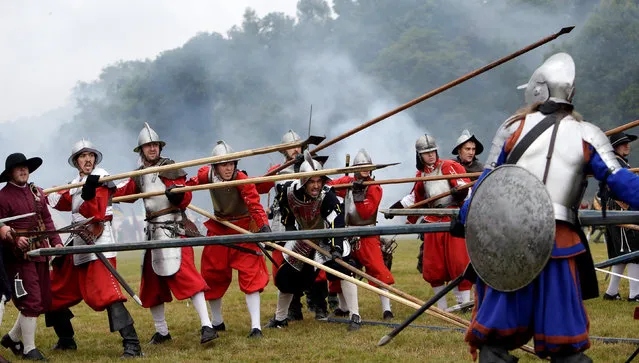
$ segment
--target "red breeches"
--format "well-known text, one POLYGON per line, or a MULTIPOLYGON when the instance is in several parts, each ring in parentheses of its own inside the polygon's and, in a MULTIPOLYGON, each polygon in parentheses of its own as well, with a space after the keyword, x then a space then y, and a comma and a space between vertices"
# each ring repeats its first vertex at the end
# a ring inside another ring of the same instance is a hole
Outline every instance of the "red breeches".
MULTIPOLYGON (((232 280, 232 269, 237 270, 240 290, 245 293, 262 292, 268 283, 268 271, 264 256, 245 252, 221 245, 209 245, 204 248, 201 263, 201 272, 206 282, 211 288, 205 295, 207 300, 221 298, 226 292, 232 280)), ((211 221, 207 225, 207 236, 239 234, 239 232, 211 221)), ((245 218, 233 223, 245 229, 250 229, 250 218, 245 218)), ((261 254, 259 247, 253 243, 241 244, 237 245, 261 254)))
MULTIPOLYGON (((383 282, 390 285, 394 284, 394 279, 390 271, 384 263, 379 236, 371 236, 369 237, 363 237, 360 239, 359 248, 353 251, 353 256, 364 268, 366 273, 383 282)), ((378 286, 374 284, 369 281, 369 285, 378 286)))
POLYGON ((179 300, 189 298, 199 292, 207 291, 209 288, 197 269, 194 263, 194 255, 192 247, 181 247, 181 264, 178 272, 171 276, 159 276, 153 270, 151 260, 151 252, 147 251, 144 257, 142 277, 140 289, 140 297, 143 307, 147 308, 172 301, 172 297, 171 293, 179 300))
MULTIPOLYGON (((470 261, 468 255, 465 244, 465 239, 454 237, 448 232, 424 233, 423 274, 424 280, 428 282, 434 287, 440 286, 449 281, 453 280, 464 272, 467 266, 470 261)), ((459 286, 459 291, 470 290, 473 284, 465 280, 459 286)))
MULTIPOLYGON (((87 305, 96 311, 102 311, 108 306, 114 303, 127 301, 121 290, 119 283, 101 261, 97 260, 75 266, 73 262, 73 255, 59 257, 64 259, 60 267, 54 266, 50 274, 52 299, 51 311, 55 311, 73 306, 84 300, 87 305)), ((114 268, 116 266, 116 258, 109 258, 108 260, 114 268)))

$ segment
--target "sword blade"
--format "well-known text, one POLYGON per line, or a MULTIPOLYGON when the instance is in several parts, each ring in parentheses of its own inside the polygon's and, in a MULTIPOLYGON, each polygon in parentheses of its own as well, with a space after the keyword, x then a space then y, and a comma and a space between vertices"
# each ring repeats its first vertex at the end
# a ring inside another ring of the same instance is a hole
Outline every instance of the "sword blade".
POLYGON ((4 218, 0 219, 0 223, 16 220, 32 216, 36 214, 35 212, 30 212, 32 213, 28 213, 4 218))

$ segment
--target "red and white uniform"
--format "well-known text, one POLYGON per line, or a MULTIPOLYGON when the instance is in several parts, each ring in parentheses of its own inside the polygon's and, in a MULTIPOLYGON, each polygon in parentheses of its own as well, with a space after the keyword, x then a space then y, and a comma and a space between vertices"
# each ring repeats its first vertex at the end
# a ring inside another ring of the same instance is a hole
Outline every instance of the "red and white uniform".
MULTIPOLYGON (((161 267, 161 261, 153 252, 161 250, 148 250, 144 255, 140 293, 140 298, 144 307, 151 307, 172 301, 172 294, 179 300, 189 298, 198 293, 208 290, 208 286, 197 270, 194 261, 193 247, 181 247, 176 255, 171 256, 173 260, 164 264, 174 263, 176 258, 179 265, 174 268, 175 272, 169 275, 158 272, 167 268, 161 267)), ((147 212, 147 239, 166 239, 178 237, 185 238, 181 214, 190 203, 192 199, 192 192, 185 192, 183 201, 177 206, 171 206, 167 198, 163 195, 144 199, 147 212), (165 210, 175 208, 174 212, 163 214, 165 210), (176 237, 171 234, 176 230, 181 231, 176 237), (154 211, 160 215, 153 217, 154 211), (165 229, 163 226, 170 227, 165 229)), ((181 170, 171 172, 147 174, 145 179, 130 179, 118 186, 115 196, 123 196, 143 192, 150 188, 167 188, 173 185, 184 186, 186 182, 186 173, 181 170)), ((157 166, 173 162, 168 159, 161 159, 157 166)))
MULTIPOLYGON (((424 233, 423 278, 434 287, 441 286, 462 274, 470 261, 468 255, 465 244, 465 239, 451 236, 450 232, 424 233)), ((422 182, 416 182, 411 193, 401 200, 401 204, 405 208, 428 198, 448 191, 452 188, 461 186, 471 182, 468 178, 453 179, 422 182)), ((465 173, 464 167, 455 161, 438 159, 433 166, 425 166, 423 170, 416 172, 417 177, 461 174, 465 173)), ((452 195, 434 201, 429 207, 448 208, 458 208, 464 200, 457 200, 452 195)), ((452 219, 447 216, 427 216, 422 219, 427 223, 440 222, 447 222, 452 219)), ((472 284, 465 280, 458 286, 460 291, 470 290, 472 284)), ((417 223, 419 217, 408 217, 409 223, 417 223)))
MULTIPOLYGON (((380 236, 370 236, 366 237, 360 237, 359 247, 353 249, 353 257, 362 264, 368 274, 387 284, 394 284, 394 279, 390 271, 384 263, 381 248, 380 236)), ((366 187, 364 200, 360 201, 354 201, 355 210, 350 210, 349 206, 345 205, 344 210, 347 226, 356 226, 375 225, 379 206, 382 196, 382 188, 378 185, 370 185, 366 187)), ((331 180, 327 185, 332 185, 353 183, 356 179, 351 176, 344 176, 340 178, 331 180)), ((345 199, 345 204, 349 204, 346 198, 350 191, 352 198, 352 190, 345 188, 335 189, 336 195, 345 199)), ((376 286, 374 283, 369 282, 369 284, 376 286)))
MULTIPOLYGON (((204 247, 201 263, 201 272, 206 282, 212 288, 204 294, 207 301, 221 298, 227 290, 232 280, 232 269, 238 270, 238 275, 240 290, 246 294, 263 291, 268 282, 268 270, 263 256, 245 252, 220 245, 209 245, 204 247)), ((255 232, 268 224, 268 220, 260 201, 259 195, 254 184, 246 184, 233 187, 214 189, 210 190, 214 208, 215 216, 219 219, 228 221, 244 229, 255 232)), ((197 176, 190 179, 187 184, 193 185, 223 182, 214 172, 214 168, 210 166, 204 166, 198 170, 197 176)), ((239 234, 240 233, 212 220, 208 220, 204 225, 207 229, 207 236, 239 234)), ((259 246, 253 243, 245 243, 238 246, 260 252, 259 246)), ((240 171, 236 171, 233 180, 241 180, 248 179, 247 175, 240 171)))
MULTIPOLYGON (((113 303, 127 301, 126 297, 122 293, 119 283, 102 262, 97 260, 96 254, 78 254, 57 257, 63 262, 54 264, 50 274, 51 282, 52 302, 51 311, 55 311, 73 306, 83 300, 95 311, 101 311, 113 303)), ((102 224, 104 228, 101 235, 95 240, 95 244, 110 244, 115 242, 111 224, 112 214, 110 199, 115 189, 104 185, 97 188, 95 197, 88 201, 82 200, 81 195, 82 188, 75 188, 48 195, 47 200, 50 206, 60 211, 71 211, 73 223, 93 217, 91 224, 102 224)), ((78 236, 71 235, 70 245, 82 245, 87 244, 78 236)), ((105 256, 114 267, 116 266, 116 252, 106 252, 105 256)), ((97 168, 91 174, 102 176, 108 175, 107 171, 97 168)), ((87 178, 78 176, 70 183, 84 182, 87 178)))

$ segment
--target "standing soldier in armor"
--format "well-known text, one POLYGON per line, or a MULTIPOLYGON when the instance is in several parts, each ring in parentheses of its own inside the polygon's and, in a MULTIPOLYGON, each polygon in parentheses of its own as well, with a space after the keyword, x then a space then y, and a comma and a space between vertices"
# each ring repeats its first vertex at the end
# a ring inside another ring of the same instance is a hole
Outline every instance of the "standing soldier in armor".
MULTIPOLYGON (((97 260, 96 254, 78 254, 58 257, 54 260, 51 275, 53 297, 51 311, 45 314, 46 326, 52 326, 58 337, 54 350, 77 350, 71 319, 74 315, 69 308, 83 300, 95 311, 107 310, 109 325, 111 332, 119 331, 123 339, 124 352, 122 358, 142 356, 140 343, 133 324, 133 319, 123 303, 127 300, 123 295, 118 282, 104 264, 97 260)), ((72 234, 67 245, 86 245, 87 241, 95 245, 110 244, 115 242, 111 221, 113 217, 111 202, 111 196, 115 191, 115 185, 111 182, 102 185, 98 183, 99 178, 108 175, 107 171, 95 167, 102 161, 102 154, 90 141, 81 140, 74 145, 68 163, 80 173, 71 183, 86 182, 83 187, 51 194, 47 198, 48 204, 59 211, 72 211, 72 223, 81 222, 89 218, 93 218, 87 226, 86 235, 72 234)), ((116 266, 116 252, 103 253, 111 265, 116 266)))
MULTIPOLYGON (((201 268, 202 276, 211 288, 205 295, 211 309, 213 326, 218 331, 225 331, 225 326, 222 314, 222 300, 232 280, 232 270, 237 269, 240 289, 244 293, 251 320, 251 329, 248 338, 262 338, 260 318, 260 294, 268 283, 268 271, 261 249, 254 242, 230 246, 218 245, 205 246, 202 255, 201 268)), ((271 232, 267 217, 254 184, 246 184, 228 188, 211 189, 210 193, 216 218, 229 222, 252 232, 271 232)), ((245 173, 237 169, 238 158, 199 168, 197 176, 190 179, 188 185, 195 185, 249 179, 245 173)), ((213 220, 208 220, 205 224, 208 236, 237 234, 238 232, 213 220)), ((223 156, 233 152, 232 148, 223 141, 218 141, 212 152, 212 156, 223 156)))
MULTIPOLYGON (((326 297, 329 293, 327 284, 326 275, 322 270, 316 280, 308 290, 296 293, 291 302, 288 315, 288 320, 302 320, 303 318, 301 298, 306 292, 308 308, 316 313, 316 319, 323 319, 327 317, 327 308, 326 297)), ((277 175, 288 174, 299 172, 303 159, 303 152, 305 148, 300 147, 296 147, 282 151, 286 161, 295 160, 294 164, 280 171, 277 175)), ((276 194, 273 203, 270 207, 269 219, 272 219, 271 226, 274 231, 284 231, 285 229, 281 222, 280 208, 278 203, 279 195, 276 194)), ((275 183, 267 182, 256 184, 257 189, 260 194, 268 193, 274 186, 283 184, 285 181, 275 183)), ((297 142, 301 140, 300 136, 292 130, 288 130, 282 137, 282 143, 290 143, 297 142)), ((323 163, 327 157, 317 156, 313 158, 323 163)), ((280 163, 271 167, 269 171, 279 168, 280 163)))
MULTIPOLYGON (((444 289, 446 283, 461 275, 464 271, 469 261, 464 239, 452 236, 449 232, 438 232, 423 234, 423 245, 422 274, 424 279, 432 285, 435 294, 444 289)), ((450 191, 451 195, 439 199, 432 202, 429 207, 434 208, 459 208, 467 194, 467 190, 457 191, 456 188, 471 182, 467 177, 454 179, 420 182, 416 182, 410 194, 393 204, 390 208, 405 208, 430 197, 450 191)), ((455 161, 440 159, 438 155, 438 147, 435 139, 432 135, 426 134, 419 137, 415 144, 416 156, 417 177, 461 174, 465 173, 464 167, 455 161)), ((465 281, 453 290, 458 304, 470 302, 470 291, 472 283, 465 281)), ((452 219, 447 216, 425 216, 422 223, 447 222, 452 219)), ((446 309, 448 305, 444 297, 437 302, 439 309, 446 309)), ((409 217, 408 222, 414 223, 418 222, 418 217, 409 217)))
MULTIPOLYGON (((616 257, 639 250, 639 232, 635 230, 611 225, 606 227, 606 241, 609 259, 616 257)), ((610 142, 614 150, 615 156, 620 165, 624 168, 630 168, 628 161, 628 157, 631 151, 630 142, 636 140, 637 136, 620 132, 609 137, 610 142)), ((633 262, 629 263, 620 264, 612 266, 612 273, 623 274, 627 265, 628 269, 628 276, 635 279, 639 279, 639 259, 635 259, 633 262)), ((618 292, 619 288, 620 276, 611 275, 609 286, 603 296, 604 300, 622 300, 618 292)), ((606 207, 610 210, 627 210, 628 206, 613 195, 611 195, 606 207)), ((639 282, 631 280, 629 282, 630 289, 628 301, 639 302, 639 282)))
MULTIPOLYGON (((353 183, 353 188, 336 190, 336 195, 344 199, 344 213, 346 226, 375 226, 377 222, 377 215, 382 196, 382 188, 378 185, 365 186, 362 182, 373 180, 371 171, 356 172, 353 177, 346 176, 330 181, 328 185, 353 183)), ((390 271, 385 265, 379 236, 355 237, 355 243, 351 243, 353 250, 353 257, 359 264, 363 266, 368 274, 387 284, 394 284, 394 279, 390 271)), ((372 165, 372 160, 366 150, 360 148, 353 161, 352 166, 365 165, 372 165)), ((390 299, 380 295, 384 321, 394 318, 391 310, 390 299)), ((339 311, 334 311, 337 316, 344 315, 344 295, 338 294, 340 305, 339 311)), ((368 282, 374 286, 375 284, 368 282)))
POLYGON ((27 257, 26 253, 30 250, 52 246, 61 247, 62 243, 58 234, 50 234, 47 238, 18 236, 14 232, 56 231, 46 203, 46 198, 42 190, 33 183, 28 182, 30 176, 42 163, 42 159, 38 157, 27 159, 24 154, 15 153, 8 156, 5 163, 5 169, 0 175, 0 182, 6 182, 6 186, 0 190, 0 218, 4 218, 34 212, 33 216, 12 221, 5 223, 11 228, 10 232, 5 231, 2 242, 3 254, 6 272, 14 293, 13 302, 19 312, 15 325, 0 341, 1 345, 11 350, 15 355, 28 360, 46 360, 35 344, 36 318, 49 310, 51 303, 51 287, 49 273, 49 262, 47 257, 27 257))
MULTIPOLYGON (((487 169, 479 181, 492 169, 503 164, 513 164, 523 168, 543 182, 554 211, 555 226, 555 238, 551 256, 531 283, 513 291, 503 292, 493 288, 479 278, 476 285, 476 304, 466 337, 474 357, 478 348, 480 362, 514 362, 518 360, 507 352, 521 346, 534 337, 535 351, 539 357, 550 357, 552 362, 593 362, 582 352, 589 348, 588 329, 589 322, 582 299, 598 297, 598 286, 591 257, 577 218, 577 213, 587 174, 593 174, 595 178, 607 184, 618 199, 630 204, 633 209, 639 208, 639 177, 621 167, 605 134, 597 127, 580 119, 571 102, 574 94, 575 67, 572 58, 567 53, 559 53, 552 56, 533 73, 525 92, 527 106, 505 121, 495 136, 487 163, 487 169), (549 150, 553 150, 548 159, 549 150)), ((459 221, 465 224, 470 198, 461 209, 459 221)), ((529 271, 503 271, 504 276, 530 272, 529 271)), ((460 235, 463 229, 454 224, 453 232, 460 235)), ((514 229, 515 234, 522 225, 500 226, 514 229)), ((540 198, 532 194, 530 198, 540 198)))
MULTIPOLYGON (((480 172, 484 171, 484 165, 476 159, 476 155, 480 155, 483 151, 483 145, 476 139, 475 135, 471 135, 468 130, 464 130, 457 140, 457 144, 452 151, 452 154, 457 156, 455 160, 456 161, 463 166, 467 173, 480 172)), ((471 178, 472 181, 478 178, 471 178)))
MULTIPOLYGON (((172 301, 172 293, 179 300, 190 298, 201 322, 201 341, 202 345, 218 337, 213 328, 208 314, 204 293, 209 288, 195 267, 193 247, 181 247, 146 250, 143 257, 140 297, 143 307, 150 308, 154 321, 156 332, 150 340, 150 344, 160 344, 172 339, 169 333, 164 310, 164 303, 172 301)), ((165 195, 157 196, 143 199, 146 212, 146 236, 148 240, 161 240, 198 235, 184 213, 192 198, 191 192, 181 193, 171 193, 172 189, 184 186, 186 182, 186 172, 182 169, 158 172, 132 178, 118 186, 115 196, 121 196, 143 192, 165 191, 165 195)), ((132 151, 139 153, 142 163, 141 169, 156 166, 174 164, 173 160, 160 156, 162 149, 166 144, 146 122, 138 137, 138 146, 132 151)))
MULTIPOLYGON (((320 177, 303 178, 285 183, 279 186, 279 202, 282 224, 289 230, 297 230, 296 225, 303 230, 331 228, 344 228, 344 219, 339 201, 333 190, 325 184, 331 179, 324 176, 320 177)), ((274 251, 273 258, 279 263, 279 268, 273 270, 275 285, 279 290, 276 314, 266 327, 272 328, 279 328, 289 326, 287 317, 290 303, 294 295, 311 287, 318 274, 319 270, 279 251, 274 251)), ((340 284, 346 304, 345 308, 349 311, 351 322, 347 330, 356 330, 360 328, 361 322, 358 309, 357 288, 353 283, 341 280, 340 284)), ((325 263, 335 269, 352 276, 351 273, 312 249, 302 241, 288 241, 285 247, 321 263, 325 263)), ((350 263, 354 264, 349 254, 350 246, 341 238, 337 238, 315 242, 325 249, 329 249, 334 258, 339 257, 350 263)), ((305 151, 304 156, 305 160, 300 167, 300 172, 306 172, 322 170, 322 165, 317 160, 313 160, 309 152, 305 151)), ((338 279, 330 274, 327 278, 331 281, 338 279)))

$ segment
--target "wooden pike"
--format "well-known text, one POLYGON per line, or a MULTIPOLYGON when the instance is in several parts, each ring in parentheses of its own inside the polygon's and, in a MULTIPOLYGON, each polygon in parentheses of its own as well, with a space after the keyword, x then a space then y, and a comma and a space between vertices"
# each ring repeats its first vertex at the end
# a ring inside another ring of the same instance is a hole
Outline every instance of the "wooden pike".
MULTIPOLYGON (((280 144, 236 152, 220 156, 213 156, 161 166, 156 166, 108 176, 104 176, 99 179, 99 182, 105 182, 128 178, 147 174, 160 172, 201 165, 226 161, 244 157, 259 155, 303 146, 310 144, 316 144, 322 141, 326 137, 320 136, 310 136, 306 139, 291 143, 280 144)), ((47 194, 79 187, 83 186, 84 182, 72 183, 45 189, 43 193, 47 194)))
MULTIPOLYGON (((295 258, 340 278, 355 284, 360 287, 405 305, 416 309, 420 309, 424 302, 416 298, 402 292, 402 294, 410 296, 410 300, 372 286, 352 277, 346 275, 308 258, 287 249, 275 243, 269 242, 265 242, 266 245, 289 255, 295 258), (422 303, 416 303, 413 299, 422 303)), ((425 313, 459 327, 467 328, 470 322, 456 315, 434 307, 430 307, 425 313)), ((234 230, 244 234, 252 233, 227 221, 218 220, 213 214, 195 206, 189 205, 189 208, 234 230)), ((337 263, 355 273, 385 288, 389 288, 396 289, 380 281, 349 265, 340 259, 336 259, 337 263)), ((320 248, 315 244, 306 240, 302 240, 321 253, 330 256, 330 254, 320 248)), ((534 355, 534 351, 531 347, 525 346, 520 348, 534 355)))
MULTIPOLYGON (((557 32, 506 56, 473 71, 435 89, 386 113, 368 121, 324 143, 319 145, 309 152, 314 154, 358 132, 371 126, 396 114, 420 103, 430 98, 498 66, 551 41, 564 34, 570 33, 575 26, 569 26, 561 29, 557 32)), ((265 175, 273 175, 294 163, 292 159, 278 167, 265 175)))
MULTIPOLYGON (((447 196, 451 195, 452 191, 452 190, 445 192, 431 197, 416 203, 408 207, 407 208, 407 209, 411 209, 420 207, 447 196)), ((457 188, 457 191, 463 190, 471 187, 475 184, 476 180, 471 182, 457 188)))
MULTIPOLYGON (((396 179, 376 180, 372 180, 363 182, 363 185, 377 185, 394 184, 409 183, 421 181, 431 181, 451 179, 464 178, 469 178, 478 177, 482 174, 479 171, 474 173, 469 173, 450 175, 443 175, 420 177, 400 178, 396 179)), ((343 183, 345 184, 339 184, 331 185, 334 189, 339 189, 352 187, 353 183, 343 183)))
MULTIPOLYGON (((398 163, 390 164, 361 165, 341 168, 325 169, 316 171, 278 175, 263 177, 250 178, 241 180, 236 180, 228 181, 176 188, 171 191, 175 193, 182 193, 190 191, 206 190, 230 187, 247 184, 254 184, 266 182, 285 180, 290 180, 305 177, 312 177, 346 173, 347 172, 355 172, 381 169, 390 166, 397 165, 398 163)), ((150 192, 134 194, 120 197, 113 198, 111 202, 121 202, 133 200, 141 198, 147 198, 160 195, 164 195, 165 191, 157 191, 155 192, 150 192)))
POLYGON ((635 120, 635 121, 630 122, 621 126, 614 128, 605 132, 606 136, 608 136, 624 131, 637 126, 639 125, 639 120, 635 120))
MULTIPOLYGON (((381 295, 385 296, 398 302, 417 309, 421 306, 407 299, 389 293, 380 289, 371 286, 358 280, 318 263, 315 261, 287 249, 275 243, 269 242, 265 242, 266 245, 287 254, 315 267, 321 269, 338 277, 381 295)), ((245 234, 250 234, 252 233, 227 221, 223 221, 218 219, 212 214, 198 207, 190 205, 189 209, 193 210, 240 233, 245 234)), ((465 322, 466 326, 470 323, 456 316, 453 318, 442 316, 437 315, 439 314, 431 312, 434 316, 439 317, 452 324, 459 326, 463 326, 459 319, 465 322)), ((450 314, 443 312, 448 315, 454 315, 450 314)))

